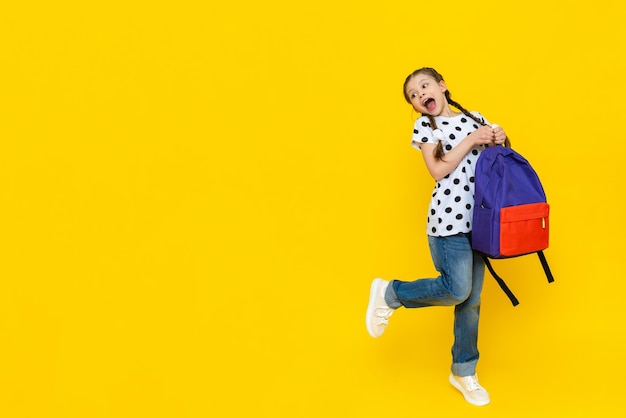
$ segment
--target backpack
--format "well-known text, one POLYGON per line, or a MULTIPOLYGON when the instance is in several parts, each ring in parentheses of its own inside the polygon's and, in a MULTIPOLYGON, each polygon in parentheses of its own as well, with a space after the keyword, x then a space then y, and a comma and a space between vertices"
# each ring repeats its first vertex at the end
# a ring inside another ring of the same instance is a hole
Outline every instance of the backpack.
POLYGON ((473 213, 472 248, 482 254, 485 264, 502 289, 507 295, 515 307, 519 302, 501 277, 496 274, 489 260, 510 258, 534 253, 538 255, 549 283, 555 281, 543 252, 549 245, 549 205, 546 200, 545 192, 535 171, 526 159, 512 149, 501 146, 491 146, 482 151, 476 164, 475 181, 475 201, 473 213))

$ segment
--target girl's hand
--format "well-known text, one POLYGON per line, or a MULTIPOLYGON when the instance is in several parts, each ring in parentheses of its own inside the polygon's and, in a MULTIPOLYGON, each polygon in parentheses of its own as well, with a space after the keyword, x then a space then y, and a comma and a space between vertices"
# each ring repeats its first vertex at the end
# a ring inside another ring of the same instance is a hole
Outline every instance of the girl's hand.
POLYGON ((468 137, 472 139, 475 146, 476 145, 493 144, 496 138, 494 129, 490 126, 482 126, 471 133, 468 137))
POLYGON ((504 143, 506 138, 506 134, 503 129, 499 126, 495 124, 493 124, 491 128, 492 128, 493 136, 493 144, 498 145, 500 145, 504 143))

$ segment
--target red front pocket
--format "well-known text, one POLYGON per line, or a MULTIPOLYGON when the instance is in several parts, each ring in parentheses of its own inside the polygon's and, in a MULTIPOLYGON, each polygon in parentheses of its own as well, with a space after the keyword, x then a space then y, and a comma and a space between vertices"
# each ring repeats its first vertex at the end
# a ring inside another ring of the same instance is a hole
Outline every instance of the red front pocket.
POLYGON ((502 208, 500 212, 500 251, 503 256, 509 257, 526 254, 545 249, 548 247, 549 235, 549 206, 546 202, 536 203, 502 208))

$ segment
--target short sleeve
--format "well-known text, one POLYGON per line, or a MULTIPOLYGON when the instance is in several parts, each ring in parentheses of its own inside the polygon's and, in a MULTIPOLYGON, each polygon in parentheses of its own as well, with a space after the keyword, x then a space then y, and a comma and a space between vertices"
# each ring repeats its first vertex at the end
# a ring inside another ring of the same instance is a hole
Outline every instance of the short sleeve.
POLYGON ((413 133, 412 138, 412 146, 417 149, 421 151, 421 145, 425 143, 436 144, 436 140, 433 134, 433 130, 427 117, 422 116, 415 121, 413 133))

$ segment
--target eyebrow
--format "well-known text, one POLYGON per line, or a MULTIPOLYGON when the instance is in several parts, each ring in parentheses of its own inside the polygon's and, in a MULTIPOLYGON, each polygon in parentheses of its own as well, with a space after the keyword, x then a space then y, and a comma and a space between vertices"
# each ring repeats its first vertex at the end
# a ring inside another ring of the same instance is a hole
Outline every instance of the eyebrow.
POLYGON ((427 77, 419 80, 418 79, 417 85, 418 87, 414 88, 411 88, 406 91, 408 92, 410 92, 416 90, 418 89, 416 88, 421 87, 422 84, 427 81, 429 82, 434 81, 430 78, 427 77))

